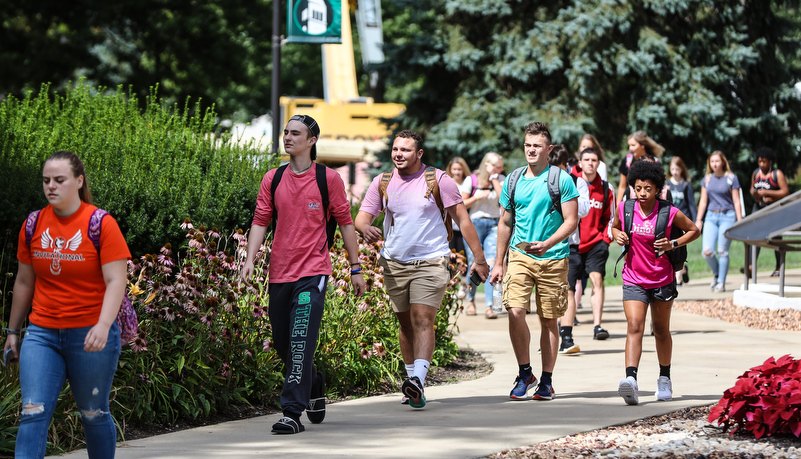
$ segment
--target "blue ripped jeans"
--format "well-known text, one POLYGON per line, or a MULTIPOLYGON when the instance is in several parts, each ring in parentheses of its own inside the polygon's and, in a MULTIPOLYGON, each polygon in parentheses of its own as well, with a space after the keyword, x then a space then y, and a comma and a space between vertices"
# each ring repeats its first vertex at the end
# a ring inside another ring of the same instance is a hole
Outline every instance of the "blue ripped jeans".
POLYGON ((733 226, 736 220, 736 214, 734 210, 730 210, 725 212, 707 212, 704 222, 702 240, 704 258, 712 271, 713 275, 717 276, 717 283, 725 285, 729 263, 729 249, 732 241, 724 236, 724 233, 733 226), (715 249, 718 253, 716 258, 715 249))
POLYGON ((15 449, 16 459, 43 458, 46 452, 47 431, 61 391, 64 386, 65 380, 69 380, 71 391, 81 415, 89 458, 114 458, 116 445, 116 428, 109 410, 109 395, 121 348, 119 330, 116 321, 110 328, 107 343, 103 350, 89 353, 83 349, 85 336, 92 327, 65 329, 49 329, 30 324, 22 341, 19 364, 22 402, 22 411, 15 449))
MULTIPOLYGON (((498 219, 486 218, 471 219, 475 228, 486 259, 491 270, 497 253, 498 219)), ((489 276, 485 283, 485 291, 486 308, 492 307, 493 291, 493 286, 489 283, 489 276)), ((468 301, 474 301, 476 290, 478 288, 469 282, 469 272, 467 273, 469 287, 467 297, 468 301)), ((466 242, 465 248, 468 264, 468 271, 475 260, 474 255, 466 242)))

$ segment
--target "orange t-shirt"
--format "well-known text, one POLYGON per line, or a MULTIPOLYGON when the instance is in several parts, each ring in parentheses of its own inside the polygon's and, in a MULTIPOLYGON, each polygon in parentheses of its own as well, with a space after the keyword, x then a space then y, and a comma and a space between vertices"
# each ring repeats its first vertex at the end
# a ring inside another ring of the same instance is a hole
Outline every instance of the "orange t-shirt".
POLYGON ((40 327, 60 329, 94 326, 99 319, 106 288, 101 266, 106 263, 131 257, 127 244, 116 221, 109 214, 102 219, 99 254, 88 235, 89 221, 92 213, 97 207, 83 203, 73 215, 65 218, 58 217, 51 206, 46 207, 40 212, 29 248, 25 242, 25 224, 20 232, 17 258, 22 263, 31 264, 36 275, 30 322, 40 327))

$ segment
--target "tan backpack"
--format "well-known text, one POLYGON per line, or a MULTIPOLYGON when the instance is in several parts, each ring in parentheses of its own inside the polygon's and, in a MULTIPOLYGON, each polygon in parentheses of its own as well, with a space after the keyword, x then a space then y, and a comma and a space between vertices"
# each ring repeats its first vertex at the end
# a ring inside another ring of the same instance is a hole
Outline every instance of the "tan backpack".
MULTIPOLYGON (((425 170, 425 178, 427 185, 427 191, 424 197, 427 198, 433 194, 447 230, 447 237, 448 241, 452 240, 453 236, 452 219, 449 213, 445 209, 442 202, 440 194, 440 189, 436 177, 436 168, 432 166, 427 166, 425 170)), ((391 170, 383 173, 378 188, 380 201, 384 206, 384 199, 388 185, 394 172, 394 168, 391 170)), ((389 224, 394 227, 394 218, 389 224)), ((387 207, 384 207, 381 212, 385 211, 387 207)))

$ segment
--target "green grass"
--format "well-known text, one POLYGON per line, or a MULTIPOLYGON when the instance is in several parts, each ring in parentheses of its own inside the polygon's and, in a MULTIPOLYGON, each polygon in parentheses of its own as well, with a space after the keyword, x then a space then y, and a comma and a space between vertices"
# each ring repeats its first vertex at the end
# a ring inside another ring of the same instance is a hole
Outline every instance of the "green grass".
MULTIPOLYGON (((711 277, 712 274, 702 254, 702 238, 700 237, 688 245, 688 265, 691 278, 711 277)), ((614 266, 616 261, 621 252, 620 246, 613 242, 610 246, 609 255, 606 266, 605 286, 623 285, 620 274, 623 266, 624 259, 618 265, 618 278, 613 278, 614 266)), ((744 264, 744 244, 735 240, 731 245, 729 250, 730 262, 728 278, 733 280, 737 278, 738 283, 741 279, 739 270, 744 264)), ((769 275, 774 270, 775 260, 772 250, 762 249, 758 260, 757 269, 758 279, 769 275)), ((786 252, 786 269, 801 267, 801 252, 786 252)))

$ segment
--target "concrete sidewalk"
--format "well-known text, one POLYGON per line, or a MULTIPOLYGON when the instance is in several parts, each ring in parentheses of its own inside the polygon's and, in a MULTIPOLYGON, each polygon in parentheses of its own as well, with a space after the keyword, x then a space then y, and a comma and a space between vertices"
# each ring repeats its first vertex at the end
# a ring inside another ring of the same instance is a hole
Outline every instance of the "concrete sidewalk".
MULTIPOLYGON (((616 393, 618 383, 624 376, 624 348, 626 324, 621 301, 622 288, 608 287, 603 323, 612 336, 606 341, 592 340, 592 319, 587 295, 577 318, 584 324, 574 328, 574 339, 583 351, 579 355, 559 355, 553 379, 557 397, 551 401, 511 401, 508 396, 518 369, 510 344, 505 313, 496 320, 486 320, 482 315, 458 317, 459 345, 478 350, 496 369, 487 377, 458 384, 426 388, 427 406, 419 411, 400 405, 400 393, 330 404, 325 422, 317 426, 304 421, 306 432, 296 435, 282 436, 270 434, 270 427, 281 415, 275 414, 120 443, 116 458, 237 458, 273 456, 290 457, 473 458, 568 435, 674 411, 681 408, 716 402, 746 369, 762 363, 767 357, 788 354, 801 357, 801 332, 760 331, 674 310, 672 318, 673 350, 672 376, 675 400, 668 402, 653 402, 658 369, 653 337, 645 336, 639 376, 641 405, 628 407, 616 393)), ((678 301, 727 298, 731 293, 712 293, 709 288, 710 279, 698 279, 680 288, 678 301)), ((527 316, 532 332, 532 365, 538 377, 541 369, 537 352, 539 329, 536 315, 527 316)), ((801 270, 790 270, 787 284, 801 285, 801 270)), ((65 455, 71 458, 87 457, 85 450, 65 455)), ((730 286, 740 280, 731 275, 730 286)))

